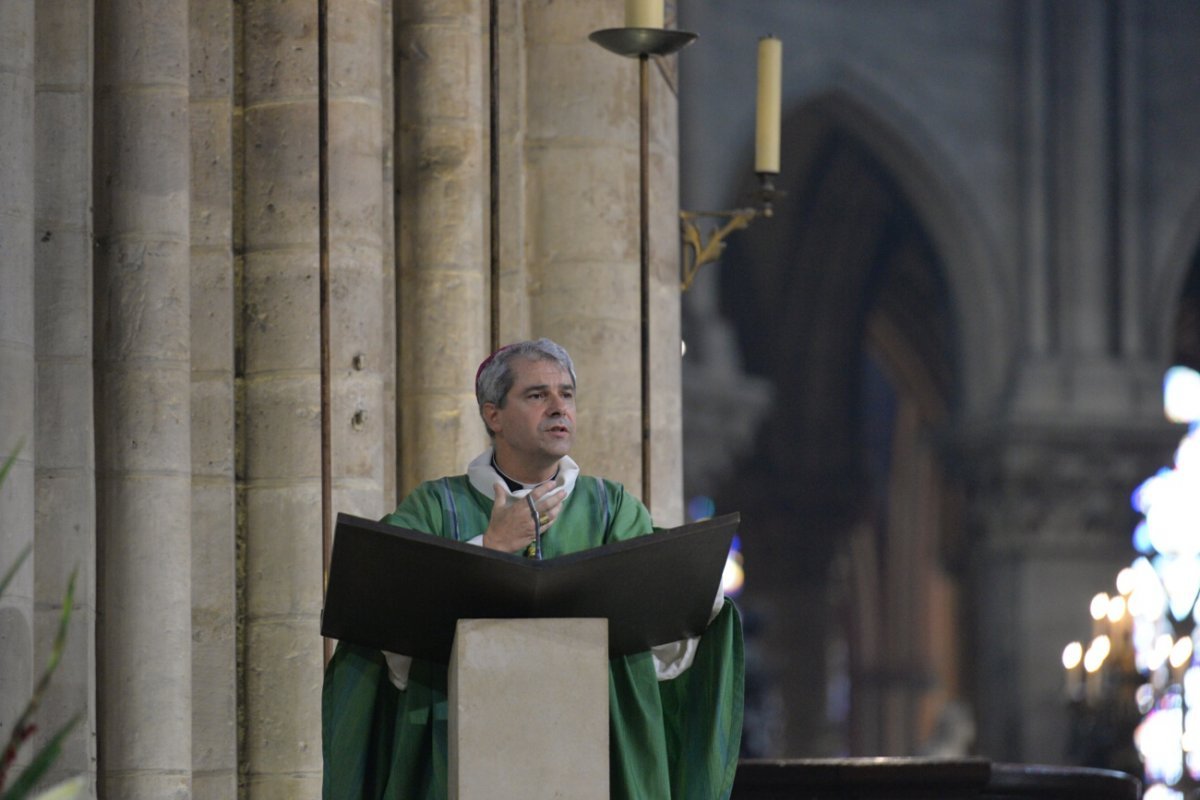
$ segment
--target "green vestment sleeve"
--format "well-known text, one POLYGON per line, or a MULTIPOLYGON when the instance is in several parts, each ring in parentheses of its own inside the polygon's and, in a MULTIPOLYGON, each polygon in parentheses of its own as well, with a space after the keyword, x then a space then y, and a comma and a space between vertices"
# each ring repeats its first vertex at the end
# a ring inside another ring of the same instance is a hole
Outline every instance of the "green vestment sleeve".
MULTIPOLYGON (((650 652, 610 660, 610 760, 612 797, 633 800, 675 798, 706 800, 729 797, 740 743, 744 676, 740 621, 734 604, 728 602, 703 635, 692 666, 673 680, 658 682, 650 652)), ((446 667, 414 658, 405 691, 394 688, 381 652, 342 642, 326 670, 322 702, 324 775, 323 800, 441 800, 447 796, 447 703, 446 667)), ((645 507, 617 484, 581 475, 542 545, 547 559, 653 531, 645 507)), ((466 541, 485 531, 493 501, 472 488, 464 475, 420 485, 385 521, 434 535, 466 541)))

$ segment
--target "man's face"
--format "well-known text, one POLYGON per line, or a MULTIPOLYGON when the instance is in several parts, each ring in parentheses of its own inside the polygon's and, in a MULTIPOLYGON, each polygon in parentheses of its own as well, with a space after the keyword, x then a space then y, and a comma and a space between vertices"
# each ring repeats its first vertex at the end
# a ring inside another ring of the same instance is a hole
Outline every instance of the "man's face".
POLYGON ((484 405, 484 419, 494 434, 497 463, 513 477, 526 482, 544 480, 562 456, 567 455, 572 445, 575 426, 575 389, 569 373, 553 361, 522 359, 513 362, 515 379, 502 408, 489 403, 484 405))

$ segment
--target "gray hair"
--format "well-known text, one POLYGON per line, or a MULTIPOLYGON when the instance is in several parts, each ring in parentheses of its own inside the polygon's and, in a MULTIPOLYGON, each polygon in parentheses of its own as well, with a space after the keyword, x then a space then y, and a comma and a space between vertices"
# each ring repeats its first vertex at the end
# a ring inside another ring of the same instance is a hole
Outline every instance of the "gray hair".
MULTIPOLYGON (((553 361, 569 374, 573 386, 578 383, 572 360, 564 348, 546 337, 535 340, 523 341, 505 346, 488 357, 480 366, 476 374, 475 391, 480 413, 482 418, 484 405, 489 403, 503 409, 507 395, 515 382, 515 371, 511 365, 518 359, 553 361)), ((490 436, 495 435, 484 421, 490 436)))

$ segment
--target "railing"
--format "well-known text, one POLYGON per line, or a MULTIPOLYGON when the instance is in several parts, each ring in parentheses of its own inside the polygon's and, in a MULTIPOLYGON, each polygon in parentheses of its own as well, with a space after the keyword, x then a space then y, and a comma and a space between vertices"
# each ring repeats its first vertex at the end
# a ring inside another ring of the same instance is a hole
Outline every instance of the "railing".
POLYGON ((730 800, 1140 800, 1141 782, 1127 773, 1088 768, 996 763, 983 759, 853 758, 847 759, 747 760, 741 761, 730 800))

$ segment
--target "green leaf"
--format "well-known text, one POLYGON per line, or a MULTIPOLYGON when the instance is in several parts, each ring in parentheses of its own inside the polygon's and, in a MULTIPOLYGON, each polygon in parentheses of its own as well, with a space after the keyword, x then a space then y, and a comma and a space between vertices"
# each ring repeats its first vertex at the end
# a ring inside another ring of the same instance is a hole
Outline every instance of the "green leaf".
POLYGON ((36 783, 45 773, 61 753, 62 743, 71 730, 80 720, 83 715, 77 714, 61 728, 55 734, 22 772, 10 788, 1 796, 0 800, 20 800, 28 795, 36 783))
MULTIPOLYGON (((13 565, 8 569, 0 583, 0 596, 3 596, 5 590, 31 552, 33 544, 29 544, 23 550, 13 565)), ((16 447, 0 467, 0 485, 3 485, 4 480, 14 464, 23 445, 21 442, 16 447)))
POLYGON ((0 596, 3 596, 4 592, 9 584, 32 551, 32 543, 29 543, 21 552, 14 563, 0 580, 0 596))
POLYGON ((0 485, 2 485, 5 478, 15 462, 20 451, 22 449, 23 443, 18 443, 18 444, 11 454, 7 457, 2 465, 0 465, 0 485))
MULTIPOLYGON (((35 685, 33 693, 16 722, 12 727, 12 734, 6 749, 14 751, 21 745, 21 732, 25 730, 38 706, 54 672, 59 664, 65 645, 73 603, 74 589, 77 571, 71 573, 64 601, 63 609, 51 654, 46 666, 35 685)), ((56 736, 47 746, 47 750, 60 737, 56 736)), ((9 800, 9 793, 0 796, 0 800, 9 800)), ((3 786, 3 775, 0 775, 0 786, 3 786)), ((18 799, 24 795, 13 795, 18 799)))

